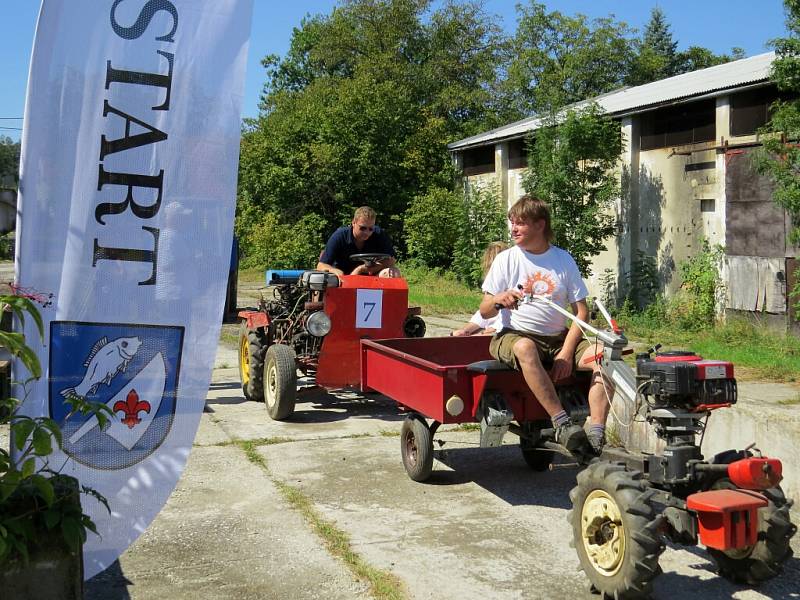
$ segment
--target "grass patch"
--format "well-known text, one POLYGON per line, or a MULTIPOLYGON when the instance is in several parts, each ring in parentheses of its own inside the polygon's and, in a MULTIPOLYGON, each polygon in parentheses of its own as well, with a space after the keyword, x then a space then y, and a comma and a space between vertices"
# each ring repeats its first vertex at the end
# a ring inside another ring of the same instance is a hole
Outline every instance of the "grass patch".
POLYGON ((321 539, 330 553, 344 562, 347 566, 358 578, 368 581, 372 595, 378 600, 403 600, 407 597, 401 581, 393 573, 372 567, 357 553, 352 548, 349 536, 334 524, 324 519, 315 508, 311 499, 296 488, 272 476, 265 458, 258 451, 258 446, 293 441, 288 438, 274 437, 234 442, 241 447, 250 462, 260 467, 270 476, 272 481, 289 505, 300 513, 321 539))
POLYGON ((247 269, 239 269, 238 274, 238 282, 248 284, 257 284, 266 285, 265 274, 265 270, 258 268, 251 268, 247 269))
POLYGON ((447 429, 447 432, 469 432, 476 431, 480 430, 480 423, 463 423, 456 426, 447 429))
POLYGON ((239 339, 238 326, 222 326, 220 336, 220 343, 230 348, 238 349, 239 339))
POLYGON ((800 393, 798 395, 792 398, 785 399, 777 401, 777 404, 785 406, 789 406, 800 405, 800 393))
POLYGON ((680 330, 661 320, 648 319, 644 314, 623 319, 622 325, 630 339, 638 338, 650 344, 659 343, 666 347, 686 349, 699 353, 705 358, 730 361, 737 367, 751 369, 754 376, 773 381, 797 381, 800 376, 800 339, 786 334, 777 333, 746 319, 732 319, 713 328, 694 331, 680 330))
POLYGON ((400 431, 390 430, 381 429, 378 434, 382 437, 397 437, 400 435, 400 431))
POLYGON ((449 314, 470 314, 475 312, 480 304, 481 296, 480 291, 468 287, 456 280, 452 274, 432 269, 409 266, 402 266, 402 272, 409 285, 409 305, 422 307, 424 314, 440 315, 449 314))

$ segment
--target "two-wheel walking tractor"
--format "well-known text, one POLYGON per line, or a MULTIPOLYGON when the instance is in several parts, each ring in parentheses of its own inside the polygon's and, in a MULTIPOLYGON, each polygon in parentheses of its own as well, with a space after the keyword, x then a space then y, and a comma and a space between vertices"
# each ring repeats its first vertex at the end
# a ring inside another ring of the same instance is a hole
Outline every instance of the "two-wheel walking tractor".
MULTIPOLYGON (((355 275, 338 276, 332 273, 319 271, 271 270, 266 273, 266 284, 272 287, 272 299, 261 299, 257 308, 240 311, 239 358, 239 372, 244 395, 249 400, 264 401, 270 417, 276 420, 286 419, 293 413, 298 395, 297 371, 313 379, 315 385, 327 389, 359 387, 361 374, 359 349, 361 339, 414 337, 425 335, 425 323, 419 316, 419 308, 408 308, 408 287, 405 279, 355 275)), ((350 257, 370 265, 387 257, 382 254, 359 254, 350 257)), ((315 387, 306 385, 303 390, 315 387)))
MULTIPOLYGON (((789 541, 797 530, 790 518, 791 503, 781 491, 782 467, 780 460, 763 456, 755 449, 729 450, 705 461, 699 449, 710 412, 736 403, 737 389, 731 362, 707 360, 688 352, 656 352, 657 348, 637 356, 635 369, 623 361, 629 343, 601 304, 597 303, 612 328, 603 332, 579 320, 581 327, 597 336, 597 352, 594 358, 638 420, 649 423, 658 438, 658 451, 651 453, 608 446, 579 473, 570 497, 573 505, 568 517, 580 563, 595 591, 608 598, 647 598, 654 578, 661 572, 658 562, 667 540, 684 545, 704 544, 722 576, 739 583, 755 584, 775 576, 792 553, 789 541)), ((535 470, 546 470, 556 452, 567 452, 552 441, 552 429, 547 415, 531 393, 520 374, 489 358, 487 335, 470 338, 431 338, 416 340, 365 340, 362 344, 362 388, 382 391, 410 411, 401 432, 401 453, 407 473, 414 480, 423 481, 431 475, 434 436, 441 423, 480 422, 481 446, 499 446, 506 430, 519 435, 524 460, 535 470)), ((557 385, 558 394, 574 421, 587 413, 586 404, 587 381, 575 378, 557 385)), ((528 297, 526 301, 550 302, 545 298, 528 297)))

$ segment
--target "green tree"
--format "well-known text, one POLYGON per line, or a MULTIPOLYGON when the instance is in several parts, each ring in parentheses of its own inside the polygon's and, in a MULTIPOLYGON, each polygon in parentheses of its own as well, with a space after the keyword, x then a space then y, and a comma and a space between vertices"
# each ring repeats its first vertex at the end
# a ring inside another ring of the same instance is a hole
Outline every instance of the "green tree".
POLYGON ((679 59, 677 51, 677 42, 673 39, 671 31, 664 12, 658 7, 654 7, 651 11, 651 16, 641 38, 637 44, 638 50, 629 75, 626 82, 632 85, 639 85, 679 74, 679 59))
POLYGON ((731 53, 718 55, 706 48, 699 46, 691 46, 683 51, 678 52, 678 42, 674 40, 665 13, 658 7, 654 7, 651 12, 651 16, 641 38, 635 42, 636 53, 625 81, 629 85, 641 85, 654 81, 744 58, 743 48, 733 47, 731 53))
POLYGON ((619 197, 620 189, 619 176, 616 170, 623 142, 619 124, 604 115, 596 103, 581 112, 569 111, 562 122, 538 130, 529 148, 528 168, 523 177, 523 185, 526 190, 549 203, 555 237, 554 243, 570 252, 584 276, 589 275, 591 258, 607 248, 605 242, 615 231, 615 219, 611 211, 613 200, 619 197))
POLYGON ((19 172, 20 142, 15 142, 10 138, 6 136, 0 136, 0 185, 8 178, 13 178, 13 182, 18 182, 19 172))
POLYGON ((556 11, 548 13, 544 4, 532 2, 527 6, 519 6, 518 26, 513 42, 513 58, 509 62, 506 91, 510 105, 522 114, 548 114, 572 102, 577 102, 620 87, 627 75, 632 57, 631 31, 625 23, 614 20, 613 16, 592 20, 581 14, 569 16, 556 11))
POLYGON ((240 229, 250 226, 242 217, 272 210, 282 223, 291 223, 311 212, 321 216, 331 228, 351 218, 353 208, 367 203, 380 212, 380 222, 399 241, 402 216, 413 198, 435 187, 449 187, 454 177, 446 145, 449 140, 470 135, 502 123, 496 92, 499 64, 505 51, 505 39, 477 3, 447 3, 433 11, 431 0, 346 0, 328 16, 307 17, 294 32, 287 56, 265 58, 267 73, 259 118, 248 123, 242 139, 239 196, 240 229))

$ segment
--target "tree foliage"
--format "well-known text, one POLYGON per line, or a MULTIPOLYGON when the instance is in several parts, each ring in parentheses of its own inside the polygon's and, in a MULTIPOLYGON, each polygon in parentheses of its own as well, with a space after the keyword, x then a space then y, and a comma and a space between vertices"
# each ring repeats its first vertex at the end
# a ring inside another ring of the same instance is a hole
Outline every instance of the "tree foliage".
POLYGON ((628 85, 641 85, 654 81, 740 59, 744 57, 744 51, 737 47, 732 48, 731 54, 716 54, 706 48, 699 46, 691 46, 683 51, 678 51, 678 42, 674 39, 665 14, 659 7, 654 7, 651 12, 651 16, 640 39, 634 40, 635 54, 625 81, 628 85))
POLYGON ((513 57, 509 63, 506 85, 509 101, 522 114, 538 113, 543 114, 551 112, 571 103, 586 99, 622 86, 632 58, 631 31, 626 24, 611 17, 592 20, 581 14, 569 16, 556 11, 548 12, 544 4, 532 2, 527 6, 518 6, 519 16, 518 26, 513 43, 513 57))
POLYGON ((528 167, 523 178, 524 189, 550 203, 552 224, 555 235, 554 243, 570 252, 584 276, 590 274, 590 259, 605 249, 605 240, 615 232, 615 219, 611 211, 613 200, 619 197, 620 190, 619 177, 615 171, 622 149, 623 142, 618 123, 605 116, 597 105, 592 105, 582 112, 569 111, 562 122, 538 130, 530 147, 528 167))
POLYGON ((0 136, 0 186, 7 180, 10 179, 17 183, 19 175, 20 142, 15 142, 10 138, 6 136, 0 136))
POLYGON ((268 77, 262 98, 260 118, 250 123, 243 137, 240 167, 240 216, 249 208, 280 214, 282 222, 292 223, 308 213, 318 214, 332 227, 349 220, 355 207, 366 204, 379 211, 382 225, 398 238, 400 218, 413 198, 433 187, 448 187, 454 179, 445 143, 501 123, 496 111, 497 66, 503 49, 503 36, 475 3, 459 4, 449 3, 433 11, 429 0, 346 0, 329 16, 308 17, 294 32, 288 54, 282 59, 271 55, 264 60, 268 77))

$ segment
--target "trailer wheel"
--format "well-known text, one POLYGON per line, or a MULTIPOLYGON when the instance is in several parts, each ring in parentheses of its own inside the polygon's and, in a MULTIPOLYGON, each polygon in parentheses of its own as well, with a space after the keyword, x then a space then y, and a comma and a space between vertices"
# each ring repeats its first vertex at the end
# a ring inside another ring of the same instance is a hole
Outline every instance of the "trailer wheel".
POLYGON ((520 436, 520 448, 524 459, 527 465, 535 471, 544 471, 548 469, 554 458, 555 452, 550 450, 546 450, 539 442, 541 435, 541 429, 548 426, 550 422, 543 423, 529 423, 524 426, 528 435, 520 436))
MULTIPOLYGON (((754 585, 776 576, 781 570, 783 563, 794 554, 789 543, 798 528, 790 521, 790 510, 792 502, 787 499, 779 486, 760 492, 768 499, 768 505, 758 511, 758 541, 753 545, 745 548, 725 551, 708 548, 708 552, 716 564, 720 575, 733 582, 754 585)), ((714 489, 736 489, 735 485, 726 478, 715 482, 714 489)))
POLYGON ((545 449, 538 446, 533 446, 527 447, 521 443, 520 447, 524 460, 529 467, 535 471, 541 472, 548 470, 554 458, 554 451, 545 449))
POLYGON ((416 414, 405 417, 401 432, 401 451, 403 463, 409 477, 414 481, 421 482, 427 480, 432 472, 433 456, 433 444, 431 432, 424 418, 416 414))
POLYGON ((280 344, 274 344, 268 348, 266 355, 266 364, 264 370, 264 380, 263 387, 266 409, 271 418, 275 420, 282 420, 288 418, 294 411, 297 393, 297 377, 295 355, 294 351, 286 345, 280 344))
POLYGON ((601 461, 590 465, 577 476, 577 486, 569 492, 573 507, 567 515, 573 530, 573 545, 577 551, 581 567, 596 590, 602 595, 617 599, 640 598, 648 597, 652 588, 652 581, 661 571, 657 560, 665 547, 657 530, 661 520, 652 503, 652 492, 639 471, 628 471, 623 465, 601 461))
POLYGON ((239 336, 239 374, 244 396, 248 400, 260 402, 264 400, 264 391, 262 378, 264 369, 264 357, 266 350, 266 338, 261 331, 248 328, 245 320, 241 322, 239 336))

